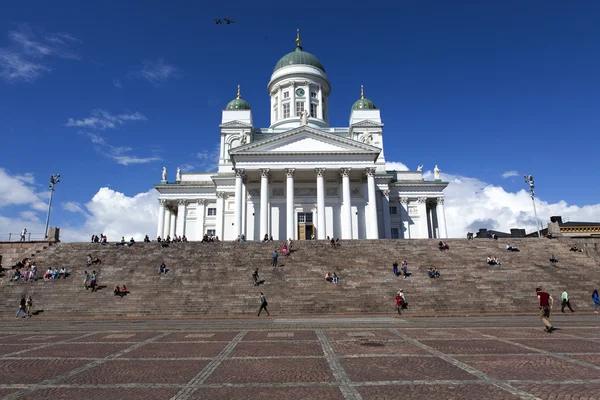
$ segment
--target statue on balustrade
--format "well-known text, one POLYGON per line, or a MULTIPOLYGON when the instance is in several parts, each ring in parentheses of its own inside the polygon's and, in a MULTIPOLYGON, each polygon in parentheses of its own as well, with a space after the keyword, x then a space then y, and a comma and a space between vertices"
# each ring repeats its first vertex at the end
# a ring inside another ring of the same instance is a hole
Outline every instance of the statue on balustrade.
POLYGON ((306 126, 308 123, 308 119, 309 115, 307 111, 305 110, 304 109, 300 116, 300 122, 301 120, 300 126, 306 126))
POLYGON ((178 166, 176 173, 176 181, 181 181, 181 170, 178 166))
POLYGON ((441 170, 438 167, 438 165, 435 165, 434 172, 434 179, 436 180, 440 180, 441 178, 440 179, 440 174, 441 170))
POLYGON ((162 172, 162 181, 167 181, 167 171, 166 167, 163 167, 162 172))

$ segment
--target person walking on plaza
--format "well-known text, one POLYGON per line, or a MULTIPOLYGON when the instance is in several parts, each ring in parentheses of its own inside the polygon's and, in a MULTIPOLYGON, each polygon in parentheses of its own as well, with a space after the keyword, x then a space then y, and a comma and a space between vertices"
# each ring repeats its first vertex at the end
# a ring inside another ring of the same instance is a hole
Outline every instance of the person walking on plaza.
POLYGON ((272 252, 272 264, 273 268, 276 268, 277 266, 278 255, 277 250, 274 250, 273 254, 272 252))
POLYGON ((28 317, 31 317, 31 310, 33 303, 32 297, 30 294, 27 298, 26 303, 26 312, 28 317))
POLYGON ((561 305, 561 312, 565 313, 564 312, 565 307, 568 307, 571 312, 575 312, 574 311, 571 306, 570 303, 567 291, 565 289, 562 294, 561 297, 562 302, 561 305))
POLYGON ((262 292, 260 292, 260 302, 261 304, 257 316, 260 316, 261 311, 264 309, 267 313, 268 316, 270 316, 268 309, 267 310, 268 303, 266 298, 262 292))
POLYGON ((26 307, 26 300, 25 295, 22 295, 19 305, 19 307, 15 318, 17 318, 18 319, 21 312, 24 314, 23 318, 28 317, 28 318, 31 317, 27 314, 26 307))
POLYGON ((594 304, 594 313, 598 314, 598 309, 600 306, 600 301, 599 297, 598 292, 597 290, 594 290, 592 297, 594 304))
POLYGON ((21 233, 20 236, 20 241, 25 241, 26 239, 27 230, 28 229, 24 228, 21 233))
POLYGON ((540 310, 540 317, 542 321, 546 327, 546 332, 550 333, 555 330, 550 321, 550 312, 553 306, 554 301, 551 295, 546 292, 542 291, 540 287, 536 288, 536 293, 538 298, 538 302, 540 310))

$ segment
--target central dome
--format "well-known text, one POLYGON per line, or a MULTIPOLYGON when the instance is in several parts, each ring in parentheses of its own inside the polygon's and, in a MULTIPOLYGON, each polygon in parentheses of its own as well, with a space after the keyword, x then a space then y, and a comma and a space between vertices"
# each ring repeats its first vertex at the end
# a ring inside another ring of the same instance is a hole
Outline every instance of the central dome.
POLYGON ((307 65, 315 67, 325 72, 324 68, 320 61, 313 55, 307 52, 303 51, 299 34, 299 30, 298 30, 296 42, 296 47, 295 51, 289 53, 283 56, 277 63, 275 67, 273 72, 274 72, 286 66, 293 65, 307 65))

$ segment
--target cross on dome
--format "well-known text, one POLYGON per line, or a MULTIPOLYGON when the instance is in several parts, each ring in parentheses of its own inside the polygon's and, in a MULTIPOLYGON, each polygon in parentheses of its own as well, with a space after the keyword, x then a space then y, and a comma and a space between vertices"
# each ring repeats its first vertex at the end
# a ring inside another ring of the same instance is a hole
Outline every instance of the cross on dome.
POLYGON ((241 94, 240 93, 240 85, 237 85, 237 97, 235 98, 240 99, 241 94))
POLYGON ((361 85, 361 99, 364 99, 364 87, 365 86, 361 85))
POLYGON ((300 30, 301 29, 297 29, 297 35, 296 44, 298 48, 302 49, 301 45, 300 30))

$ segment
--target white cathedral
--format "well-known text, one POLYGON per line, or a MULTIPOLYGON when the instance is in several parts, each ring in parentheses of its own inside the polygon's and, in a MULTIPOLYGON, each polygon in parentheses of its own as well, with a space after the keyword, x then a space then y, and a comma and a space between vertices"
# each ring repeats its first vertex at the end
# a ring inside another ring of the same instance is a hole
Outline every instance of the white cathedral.
POLYGON ((231 101, 222 112, 222 122, 220 126, 220 154, 217 172, 177 172, 175 181, 169 181, 164 167, 161 182, 154 186, 159 193, 159 206, 157 236, 186 236, 189 241, 201 240, 205 234, 217 236, 221 240, 235 240, 242 235, 248 240, 261 240, 267 235, 275 240, 344 239, 378 239, 447 238, 443 191, 449 183, 441 181, 437 165, 433 181, 424 181, 420 166, 417 171, 387 171, 384 154, 382 122, 380 112, 361 90, 361 97, 352 105, 348 127, 330 127, 328 109, 331 86, 323 65, 315 56, 304 51, 298 34, 295 51, 285 55, 276 64, 268 85, 271 102, 271 125, 267 128, 255 128, 250 105, 240 97, 239 85, 237 98, 231 101))

